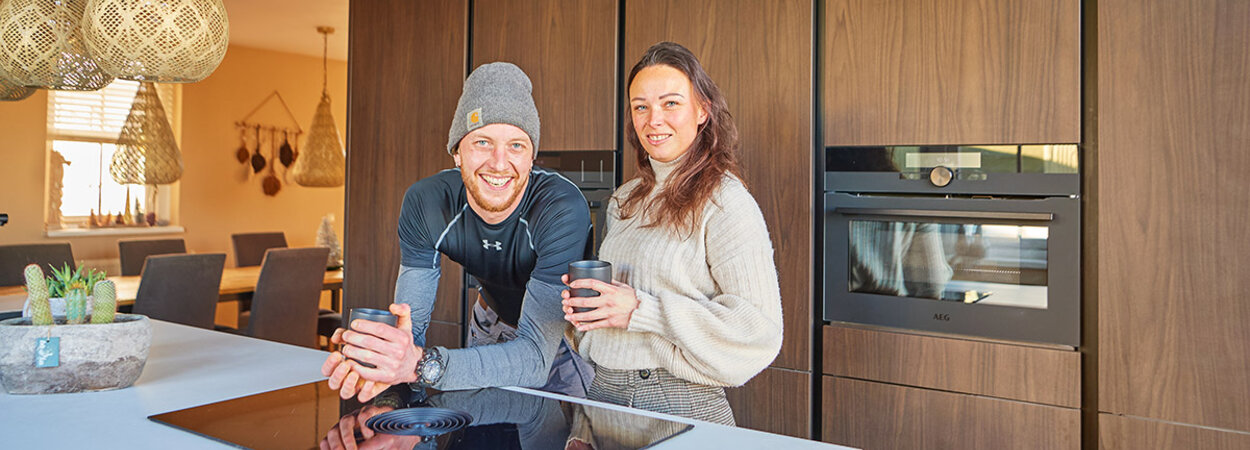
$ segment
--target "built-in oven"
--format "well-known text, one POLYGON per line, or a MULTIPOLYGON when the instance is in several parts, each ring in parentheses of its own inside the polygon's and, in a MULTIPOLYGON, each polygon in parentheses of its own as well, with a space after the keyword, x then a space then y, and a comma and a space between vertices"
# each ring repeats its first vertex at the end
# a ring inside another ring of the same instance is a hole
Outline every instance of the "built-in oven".
POLYGON ((824 234, 824 316, 826 320, 995 338, 1079 346, 1080 338, 1080 199, 1079 156, 1077 144, 1059 145, 905 146, 887 147, 826 147, 824 234))

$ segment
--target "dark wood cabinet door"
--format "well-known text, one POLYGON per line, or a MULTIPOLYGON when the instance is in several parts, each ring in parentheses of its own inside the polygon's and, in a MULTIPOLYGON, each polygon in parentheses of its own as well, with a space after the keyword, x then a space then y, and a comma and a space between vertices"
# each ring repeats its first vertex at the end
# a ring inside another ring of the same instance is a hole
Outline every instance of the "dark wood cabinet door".
POLYGON ((1250 246, 1244 235, 1250 215, 1250 94, 1250 2, 1239 0, 1201 0, 1174 2, 1143 0, 1099 0, 1098 5, 1098 146, 1095 153, 1098 179, 1094 194, 1097 204, 1098 355, 1099 411, 1250 433, 1250 283, 1250 246))
POLYGON ((988 144, 1001 143, 1074 143, 1080 141, 1080 0, 977 1, 947 0, 825 0, 821 63, 824 142, 828 145, 988 144))
POLYGON ((822 381, 822 440, 868 450, 887 449, 1076 449, 1081 447, 1081 410, 1074 408, 1065 408, 851 379, 825 376, 822 381))
POLYGON ((614 94, 616 90, 617 0, 475 0, 473 8, 471 49, 472 67, 495 61, 516 63, 530 78, 534 87, 533 94, 541 122, 540 151, 573 150, 612 150, 616 148, 615 125, 617 107, 614 94))
MULTIPOLYGON (((785 339, 775 366, 806 371, 811 370, 812 282, 812 212, 814 186, 812 176, 812 2, 796 0, 759 0, 728 2, 715 0, 630 0, 625 3, 624 68, 628 72, 649 46, 666 39, 690 48, 725 95, 740 134, 739 156, 748 186, 762 210, 772 239, 783 300, 785 339)), ((627 142, 623 147, 624 180, 631 179, 636 171, 636 154, 627 142)))
MULTIPOLYGON (((466 0, 437 0, 416 2, 394 1, 353 1, 350 6, 350 22, 348 80, 347 151, 344 307, 385 307, 392 302, 399 261, 397 222, 404 192, 413 182, 454 165, 446 150, 447 136, 465 74, 467 6, 466 0)), ((458 269, 446 267, 438 303, 460 305, 458 269)))
POLYGON ((741 387, 726 389, 728 399, 733 410, 737 426, 747 428, 808 439, 811 438, 811 420, 812 384, 811 373, 786 369, 768 368, 741 387))

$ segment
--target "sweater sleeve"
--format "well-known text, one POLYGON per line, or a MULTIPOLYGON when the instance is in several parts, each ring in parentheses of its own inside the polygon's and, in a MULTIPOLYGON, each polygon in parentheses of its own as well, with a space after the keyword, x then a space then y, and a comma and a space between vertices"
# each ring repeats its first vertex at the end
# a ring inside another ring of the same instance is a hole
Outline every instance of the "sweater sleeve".
POLYGON ((629 331, 654 333, 672 342, 677 348, 675 356, 708 377, 731 386, 742 385, 769 365, 779 352, 783 336, 781 303, 778 278, 771 243, 763 216, 754 200, 741 184, 731 182, 708 210, 706 232, 707 266, 719 289, 710 299, 694 299, 667 292, 637 292, 639 304, 631 319, 629 331))

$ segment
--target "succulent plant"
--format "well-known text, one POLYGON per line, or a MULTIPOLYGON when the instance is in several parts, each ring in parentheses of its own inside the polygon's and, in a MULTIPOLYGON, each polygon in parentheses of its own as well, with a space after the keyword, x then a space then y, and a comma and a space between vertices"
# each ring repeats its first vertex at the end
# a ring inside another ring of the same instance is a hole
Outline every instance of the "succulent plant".
POLYGON ((69 291, 76 288, 81 289, 85 289, 85 295, 89 296, 93 294, 92 290, 97 282, 106 279, 106 273, 94 269, 90 269, 84 274, 83 267, 79 266, 76 270, 72 269, 66 264, 60 269, 52 267, 52 272, 53 276, 48 278, 48 293, 51 298, 62 297, 66 297, 69 291))
POLYGON ((96 283, 94 287, 94 291, 93 310, 91 316, 91 323, 98 324, 113 323, 116 310, 116 289, 114 283, 109 280, 103 280, 96 283))
POLYGON ((49 294, 48 289, 49 283, 45 280, 43 271, 37 264, 30 264, 25 267, 24 272, 29 299, 30 311, 32 315, 32 325, 53 325, 53 320, 49 298, 49 294))
POLYGON ((87 294, 85 288, 76 287, 69 290, 65 297, 66 301, 66 320, 67 324, 83 324, 86 320, 86 308, 87 294))

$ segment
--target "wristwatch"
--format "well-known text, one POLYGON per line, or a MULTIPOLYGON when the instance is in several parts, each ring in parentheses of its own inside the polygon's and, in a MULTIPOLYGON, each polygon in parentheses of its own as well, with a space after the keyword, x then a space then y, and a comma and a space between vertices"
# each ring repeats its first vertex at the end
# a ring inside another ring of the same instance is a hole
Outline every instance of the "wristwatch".
POLYGON ((421 360, 419 361, 415 370, 417 376, 417 380, 414 384, 419 388, 427 388, 437 384, 442 377, 445 371, 445 362, 439 350, 435 347, 429 347, 424 349, 424 354, 421 360))

